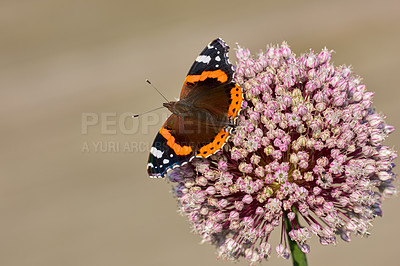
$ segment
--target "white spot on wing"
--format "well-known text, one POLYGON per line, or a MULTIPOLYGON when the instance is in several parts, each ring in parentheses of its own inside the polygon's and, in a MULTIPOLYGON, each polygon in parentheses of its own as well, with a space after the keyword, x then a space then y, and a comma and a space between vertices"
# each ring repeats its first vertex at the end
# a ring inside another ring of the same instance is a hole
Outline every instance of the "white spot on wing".
POLYGON ((218 56, 216 56, 215 59, 216 61, 220 61, 222 59, 218 56))
POLYGON ((199 55, 196 59, 197 62, 205 63, 207 64, 211 61, 211 57, 206 55, 199 55))
POLYGON ((169 162, 169 160, 168 159, 164 159, 163 162, 163 164, 168 164, 169 162))
POLYGON ((152 147, 150 151, 152 155, 153 155, 157 158, 161 158, 164 152, 161 151, 156 149, 155 147, 152 147))
POLYGON ((170 154, 171 159, 173 156, 173 154, 170 154))
POLYGON ((151 167, 154 168, 154 165, 152 163, 148 163, 147 167, 151 167))

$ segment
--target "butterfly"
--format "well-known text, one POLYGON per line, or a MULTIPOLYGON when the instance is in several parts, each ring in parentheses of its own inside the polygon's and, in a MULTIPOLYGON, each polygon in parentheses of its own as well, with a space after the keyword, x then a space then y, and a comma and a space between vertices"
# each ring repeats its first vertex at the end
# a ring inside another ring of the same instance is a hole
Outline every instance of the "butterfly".
POLYGON ((168 170, 185 164, 196 157, 208 157, 222 149, 227 140, 242 107, 243 97, 242 89, 233 80, 234 68, 229 61, 228 54, 229 47, 222 39, 218 38, 208 44, 195 60, 184 81, 179 100, 167 102, 162 105, 169 109, 172 113, 158 132, 150 151, 147 167, 148 175, 153 178, 164 177, 168 170))

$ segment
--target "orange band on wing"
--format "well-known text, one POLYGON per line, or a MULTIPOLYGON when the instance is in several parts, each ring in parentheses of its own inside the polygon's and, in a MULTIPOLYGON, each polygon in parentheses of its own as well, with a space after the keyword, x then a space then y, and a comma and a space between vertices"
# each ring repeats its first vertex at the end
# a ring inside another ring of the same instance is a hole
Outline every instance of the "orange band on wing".
POLYGON ((185 83, 194 83, 199 81, 203 81, 208 78, 217 78, 218 81, 222 83, 226 82, 228 80, 228 76, 226 75, 224 71, 220 70, 217 70, 213 71, 204 71, 200 74, 202 75, 188 75, 185 80, 185 83))
POLYGON ((235 87, 232 88, 230 92, 231 96, 231 103, 229 107, 228 113, 228 117, 233 117, 233 118, 237 117, 239 112, 241 109, 243 98, 242 88, 235 84, 235 87))
POLYGON ((175 142, 175 137, 172 136, 170 132, 166 128, 162 127, 159 132, 167 141, 167 145, 171 148, 173 149, 177 156, 178 155, 188 155, 192 152, 192 148, 189 146, 181 146, 175 142))
POLYGON ((222 128, 218 134, 211 143, 208 144, 200 148, 199 152, 197 156, 206 157, 207 157, 212 154, 221 149, 221 147, 225 144, 230 133, 229 131, 225 131, 225 128, 222 128))

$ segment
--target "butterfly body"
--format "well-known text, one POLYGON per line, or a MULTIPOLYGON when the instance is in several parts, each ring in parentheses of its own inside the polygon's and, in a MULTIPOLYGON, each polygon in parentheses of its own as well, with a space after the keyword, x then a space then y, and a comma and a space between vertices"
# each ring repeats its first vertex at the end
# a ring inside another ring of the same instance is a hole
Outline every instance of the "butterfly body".
POLYGON ((151 149, 147 168, 150 177, 163 177, 169 169, 186 163, 195 157, 207 157, 220 150, 227 141, 235 119, 238 115, 243 101, 242 89, 233 82, 233 67, 230 63, 227 54, 229 47, 220 39, 216 39, 205 48, 196 59, 189 72, 184 82, 179 101, 164 102, 163 106, 169 109, 172 113, 158 133, 151 149))

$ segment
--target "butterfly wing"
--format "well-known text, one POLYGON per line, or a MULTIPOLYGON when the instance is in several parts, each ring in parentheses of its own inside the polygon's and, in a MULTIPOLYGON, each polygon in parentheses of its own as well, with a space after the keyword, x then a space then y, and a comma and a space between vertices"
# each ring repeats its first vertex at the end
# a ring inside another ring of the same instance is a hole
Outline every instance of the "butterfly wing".
POLYGON ((222 39, 218 38, 207 45, 196 59, 189 72, 184 82, 180 98, 181 101, 185 101, 193 105, 194 109, 204 110, 208 111, 213 118, 206 121, 200 117, 193 117, 194 124, 201 128, 195 129, 199 132, 208 132, 208 134, 195 135, 190 138, 193 140, 198 140, 196 156, 206 157, 221 149, 230 133, 233 122, 238 115, 242 105, 243 98, 242 89, 232 80, 234 71, 228 56, 229 47, 222 39), (207 141, 201 144, 200 139, 207 141), (208 130, 211 126, 212 130, 208 130))
POLYGON ((209 111, 217 121, 225 122, 225 124, 232 125, 234 120, 238 115, 242 105, 243 100, 243 96, 242 89, 236 84, 232 82, 228 83, 217 84, 212 87, 210 83, 214 83, 216 82, 209 79, 208 80, 201 82, 197 84, 195 89, 193 89, 186 99, 186 101, 191 102, 193 106, 200 109, 209 111))
POLYGON ((149 176, 153 178, 160 178, 164 176, 168 169, 181 165, 185 162, 188 162, 194 154, 194 150, 190 145, 188 138, 183 134, 177 134, 174 129, 180 127, 181 119, 173 113, 166 121, 156 136, 150 151, 147 168, 149 176))
POLYGON ((210 119, 205 119, 198 115, 188 120, 193 119, 192 124, 198 127, 193 130, 201 133, 199 134, 193 134, 190 139, 196 143, 196 155, 200 157, 207 157, 221 149, 226 142, 230 134, 233 125, 241 109, 243 98, 242 89, 234 83, 223 83, 216 87, 209 87, 206 80, 203 84, 199 84, 197 88, 201 88, 188 95, 187 101, 192 101, 194 108, 202 111, 196 114, 200 114, 203 112, 209 113, 212 118, 210 119))
POLYGON ((196 90, 197 90, 203 81, 207 81, 208 88, 216 87, 223 83, 230 83, 232 80, 234 71, 232 65, 229 61, 228 55, 229 47, 222 39, 218 38, 208 44, 196 59, 190 69, 184 82, 180 96, 180 100, 183 100, 196 90))

